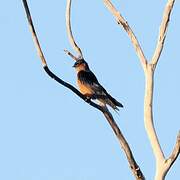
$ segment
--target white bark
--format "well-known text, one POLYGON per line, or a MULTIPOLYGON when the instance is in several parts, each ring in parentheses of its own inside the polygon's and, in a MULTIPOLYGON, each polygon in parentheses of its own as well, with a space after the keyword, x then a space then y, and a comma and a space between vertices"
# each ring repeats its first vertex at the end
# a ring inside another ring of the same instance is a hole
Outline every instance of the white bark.
POLYGON ((47 64, 47 63, 41 48, 38 38, 36 34, 36 33, 32 20, 28 5, 26 0, 23 0, 23 4, 26 12, 26 14, 28 21, 30 32, 31 30, 33 40, 36 47, 37 52, 41 60, 43 67, 48 65, 47 64))
POLYGON ((103 0, 105 5, 108 9, 113 15, 118 23, 118 24, 123 25, 122 26, 127 33, 135 49, 140 61, 144 71, 145 75, 145 86, 144 109, 144 120, 145 128, 151 144, 156 161, 156 171, 155 180, 164 180, 167 173, 170 168, 178 156, 180 152, 180 132, 178 135, 174 149, 171 155, 168 159, 165 159, 164 155, 159 142, 158 137, 155 130, 153 119, 153 94, 154 76, 154 72, 164 46, 168 24, 172 10, 175 0, 168 0, 164 11, 159 33, 157 44, 154 54, 150 63, 148 63, 135 35, 125 19, 122 17, 121 13, 117 11, 110 0, 103 0))
POLYGON ((104 0, 104 3, 105 5, 111 13, 112 13, 116 20, 118 24, 122 25, 122 26, 127 33, 132 43, 132 45, 133 45, 137 55, 138 56, 142 66, 144 70, 145 70, 147 62, 147 60, 139 43, 138 40, 135 35, 128 23, 123 16, 122 16, 120 12, 116 10, 116 9, 110 0, 104 0))
POLYGON ((168 24, 170 19, 171 11, 172 11, 175 0, 168 0, 168 1, 165 7, 162 20, 159 30, 158 40, 157 43, 156 48, 154 54, 152 58, 152 64, 154 64, 156 66, 160 57, 161 53, 163 49, 164 44, 166 36, 166 33, 168 28, 168 24))
POLYGON ((153 117, 153 97, 154 75, 153 66, 150 64, 148 64, 146 69, 145 72, 145 89, 144 106, 144 120, 145 128, 149 138, 157 163, 161 162, 164 158, 164 156, 158 140, 154 126, 153 117))
POLYGON ((71 0, 67 0, 66 13, 66 28, 68 36, 69 41, 73 49, 78 53, 79 57, 79 58, 83 58, 83 56, 82 52, 80 48, 75 41, 74 36, 73 38, 73 34, 71 28, 71 0))

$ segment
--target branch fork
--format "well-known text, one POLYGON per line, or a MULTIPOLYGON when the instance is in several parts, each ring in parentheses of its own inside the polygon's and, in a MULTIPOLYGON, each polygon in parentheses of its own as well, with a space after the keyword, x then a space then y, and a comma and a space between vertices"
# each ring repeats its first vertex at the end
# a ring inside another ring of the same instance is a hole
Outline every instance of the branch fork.
POLYGON ((167 3, 164 10, 162 21, 160 27, 158 39, 155 51, 153 56, 150 62, 148 62, 138 41, 135 35, 125 19, 122 16, 120 12, 118 12, 112 3, 111 0, 104 0, 104 3, 107 8, 112 14, 115 18, 119 25, 122 25, 123 28, 127 33, 135 49, 136 53, 138 56, 141 64, 144 71, 146 82, 145 94, 144 101, 144 122, 146 130, 156 159, 156 171, 155 180, 163 180, 168 171, 177 158, 180 152, 180 133, 178 134, 175 147, 171 155, 168 159, 165 159, 163 152, 161 147, 154 127, 153 116, 152 104, 153 100, 153 95, 154 77, 154 73, 158 62, 164 45, 170 17, 174 4, 175 0, 167 0, 167 3))

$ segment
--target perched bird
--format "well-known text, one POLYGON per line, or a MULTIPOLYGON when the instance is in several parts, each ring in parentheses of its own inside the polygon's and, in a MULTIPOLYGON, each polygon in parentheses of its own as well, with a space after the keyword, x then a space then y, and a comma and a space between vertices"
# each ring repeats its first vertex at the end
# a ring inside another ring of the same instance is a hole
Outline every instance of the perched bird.
POLYGON ((89 67, 87 63, 84 59, 79 59, 81 60, 77 60, 73 66, 76 69, 77 73, 77 83, 79 87, 80 92, 88 98, 86 99, 95 99, 101 102, 104 106, 108 105, 114 109, 115 110, 119 110, 118 107, 123 107, 123 105, 111 96, 101 85, 98 81, 96 77, 93 72, 89 69, 89 67))

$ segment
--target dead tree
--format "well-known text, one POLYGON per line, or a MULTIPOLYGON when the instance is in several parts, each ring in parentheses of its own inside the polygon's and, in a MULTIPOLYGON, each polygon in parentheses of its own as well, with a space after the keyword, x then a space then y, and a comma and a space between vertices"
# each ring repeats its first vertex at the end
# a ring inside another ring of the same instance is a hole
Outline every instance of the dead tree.
MULTIPOLYGON (((83 100, 90 105, 102 112, 106 119, 110 125, 118 140, 123 150, 124 151, 130 167, 133 174, 137 180, 143 180, 145 179, 143 174, 140 168, 136 162, 133 156, 133 154, 127 142, 120 129, 116 123, 112 115, 107 108, 88 99, 75 88, 75 87, 68 83, 64 81, 53 73, 49 68, 44 55, 41 48, 33 23, 27 2, 26 0, 22 0, 25 10, 27 17, 30 30, 31 31, 33 40, 42 63, 42 65, 46 73, 52 78, 60 84, 67 88, 73 92, 83 100)), ((77 57, 75 56, 70 52, 66 50, 65 51, 66 53, 76 61, 80 58, 83 58, 83 54, 80 48, 75 41, 75 40, 72 33, 71 26, 70 16, 71 8, 71 0, 67 0, 66 17, 66 24, 68 36, 71 45, 78 55, 77 57)))
POLYGON ((180 131, 178 134, 175 146, 173 150, 171 155, 167 158, 165 158, 165 157, 156 133, 153 121, 153 93, 154 77, 154 73, 163 48, 166 36, 168 25, 170 18, 171 12, 173 8, 175 0, 168 0, 164 10, 163 18, 161 23, 158 37, 157 44, 154 54, 150 61, 147 60, 139 43, 135 35, 130 27, 128 23, 123 17, 120 12, 118 12, 110 0, 104 0, 104 4, 113 15, 115 18, 118 24, 122 26, 127 33, 132 43, 139 58, 141 64, 144 71, 145 77, 145 86, 144 109, 144 120, 145 128, 151 144, 156 161, 156 169, 155 180, 161 180, 165 179, 165 177, 170 168, 171 167, 178 156, 180 152, 180 131))

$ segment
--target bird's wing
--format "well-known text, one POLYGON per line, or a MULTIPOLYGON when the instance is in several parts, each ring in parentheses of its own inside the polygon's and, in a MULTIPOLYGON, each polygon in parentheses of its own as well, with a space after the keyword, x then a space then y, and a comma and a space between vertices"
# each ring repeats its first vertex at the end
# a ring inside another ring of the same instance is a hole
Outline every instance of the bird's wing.
POLYGON ((94 92, 95 93, 101 95, 105 94, 104 90, 105 90, 99 83, 96 77, 92 71, 80 71, 78 74, 78 78, 81 83, 85 85, 89 88, 93 90, 94 92))
POLYGON ((115 99, 109 94, 108 94, 106 90, 101 86, 96 77, 93 73, 94 72, 88 71, 80 71, 78 74, 78 78, 81 83, 90 89, 94 92, 94 98, 97 99, 101 99, 102 101, 102 98, 104 102, 110 105, 113 109, 117 109, 117 107, 115 106, 123 107, 123 105, 115 99))

